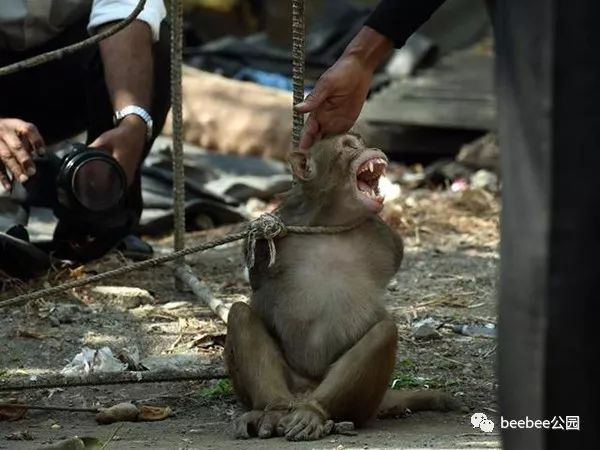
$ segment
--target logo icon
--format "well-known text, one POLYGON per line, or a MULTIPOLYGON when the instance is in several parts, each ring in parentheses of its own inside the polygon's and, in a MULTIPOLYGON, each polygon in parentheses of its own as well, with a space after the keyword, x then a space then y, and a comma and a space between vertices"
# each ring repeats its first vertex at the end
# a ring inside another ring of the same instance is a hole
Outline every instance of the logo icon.
POLYGON ((494 428, 494 424, 491 420, 487 419, 487 416, 483 413, 474 413, 471 417, 471 422, 474 428, 479 428, 483 431, 488 433, 492 432, 494 428))

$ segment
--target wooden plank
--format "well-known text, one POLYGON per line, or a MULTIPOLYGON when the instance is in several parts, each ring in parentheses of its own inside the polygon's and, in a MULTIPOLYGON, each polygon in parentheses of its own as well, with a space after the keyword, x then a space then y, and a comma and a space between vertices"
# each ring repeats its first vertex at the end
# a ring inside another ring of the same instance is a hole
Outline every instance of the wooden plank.
POLYGON ((363 109, 360 119, 372 123, 482 130, 496 130, 496 104, 493 75, 493 60, 492 56, 466 51, 451 54, 441 59, 436 65, 413 76, 393 81, 390 85, 371 96, 363 109))

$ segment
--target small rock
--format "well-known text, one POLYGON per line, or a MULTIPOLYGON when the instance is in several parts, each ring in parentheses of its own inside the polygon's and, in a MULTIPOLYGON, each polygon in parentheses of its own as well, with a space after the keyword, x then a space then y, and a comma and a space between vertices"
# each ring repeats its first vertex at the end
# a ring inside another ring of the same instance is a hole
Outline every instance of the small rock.
POLYGON ((429 323, 425 323, 413 329, 413 337, 423 340, 430 339, 437 339, 442 338, 440 334, 436 329, 436 328, 429 323))
POLYGON ((135 308, 143 304, 151 303, 155 302, 153 296, 146 290, 133 287, 109 286, 99 286, 92 288, 91 293, 102 301, 129 309, 135 308))
POLYGON ((60 304, 53 308, 48 319, 52 322, 53 326, 57 326, 56 324, 66 323, 66 324, 75 322, 78 317, 81 310, 79 306, 74 304, 60 304))
POLYGON ((52 425, 51 424, 51 429, 60 429, 63 427, 60 424, 56 423, 52 425))
POLYGON ((345 422, 339 422, 334 424, 333 431, 334 434, 338 434, 352 436, 357 435, 357 432, 355 431, 355 427, 353 422, 347 421, 343 421, 345 422))

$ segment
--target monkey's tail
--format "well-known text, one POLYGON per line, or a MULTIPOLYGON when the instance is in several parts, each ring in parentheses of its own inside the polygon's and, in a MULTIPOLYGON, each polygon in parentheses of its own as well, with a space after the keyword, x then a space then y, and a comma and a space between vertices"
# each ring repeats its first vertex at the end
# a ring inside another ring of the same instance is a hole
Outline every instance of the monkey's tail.
POLYGON ((449 411, 462 409, 462 404, 454 397, 447 393, 435 390, 388 390, 385 394, 377 414, 379 418, 400 416, 406 414, 408 409, 410 412, 425 411, 449 411))

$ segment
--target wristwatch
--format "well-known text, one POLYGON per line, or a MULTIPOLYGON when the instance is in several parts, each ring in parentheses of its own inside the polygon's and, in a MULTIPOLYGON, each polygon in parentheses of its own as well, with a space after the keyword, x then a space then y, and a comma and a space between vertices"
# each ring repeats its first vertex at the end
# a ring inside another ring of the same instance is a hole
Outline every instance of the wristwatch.
POLYGON ((151 140, 153 133, 153 122, 152 118, 148 112, 144 108, 134 105, 129 105, 118 111, 116 111, 113 118, 115 126, 119 124, 122 119, 129 115, 133 114, 138 116, 146 123, 147 131, 147 141, 151 140))

